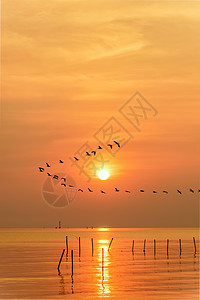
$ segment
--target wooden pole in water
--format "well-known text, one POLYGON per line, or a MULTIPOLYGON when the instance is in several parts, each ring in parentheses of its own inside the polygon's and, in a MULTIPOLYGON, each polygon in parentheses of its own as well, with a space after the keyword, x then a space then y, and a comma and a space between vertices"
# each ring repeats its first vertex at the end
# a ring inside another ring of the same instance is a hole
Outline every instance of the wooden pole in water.
POLYGON ((80 236, 79 239, 79 258, 81 254, 81 247, 80 240, 80 236))
POLYGON ((156 240, 154 238, 154 256, 156 256, 156 240))
POLYGON ((180 256, 181 256, 182 250, 181 243, 181 239, 179 239, 180 252, 180 256))
POLYGON ((102 248, 102 271, 104 267, 104 248, 102 248))
POLYGON ((145 250, 146 242, 146 238, 144 241, 144 246, 143 251, 145 255, 145 250))
POLYGON ((134 241, 133 239, 132 248, 132 253, 134 253, 134 241))
POLYGON ((66 235, 66 252, 68 256, 68 237, 66 235))
POLYGON ((103 285, 104 275, 104 248, 102 248, 102 283, 103 285))
POLYGON ((112 238, 109 245, 108 250, 109 250, 113 241, 113 238, 112 238))
POLYGON ((58 273, 60 270, 60 265, 65 251, 65 249, 63 249, 59 262, 58 267, 57 266, 58 269, 58 273))
POLYGON ((196 255, 196 244, 195 237, 193 237, 194 247, 194 251, 195 251, 194 255, 196 255))
POLYGON ((94 253, 93 248, 93 238, 91 238, 92 250, 92 257, 93 255, 93 251, 94 253))
POLYGON ((73 277, 73 250, 71 250, 71 277, 73 277))
POLYGON ((167 256, 169 256, 169 239, 167 239, 167 256))

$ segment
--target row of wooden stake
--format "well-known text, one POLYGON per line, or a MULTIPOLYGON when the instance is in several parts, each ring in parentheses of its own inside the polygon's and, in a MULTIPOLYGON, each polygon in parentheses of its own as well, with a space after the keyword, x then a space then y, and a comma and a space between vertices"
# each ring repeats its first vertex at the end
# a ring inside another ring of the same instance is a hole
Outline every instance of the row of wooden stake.
MULTIPOLYGON (((65 249, 63 249, 58 265, 58 272, 60 272, 60 265, 62 261, 63 256, 65 252, 65 249)), ((194 249, 194 254, 195 256, 197 251, 195 237, 193 237, 194 249)), ((68 238, 66 235, 66 254, 68 255, 69 250, 68 243, 68 238)), ((182 243, 181 239, 179 239, 179 243, 180 255, 181 257, 182 251, 182 243)), ((71 250, 71 254, 72 270, 72 275, 71 275, 73 278, 73 250, 71 250)), ((93 238, 91 238, 92 251, 92 255, 93 257, 94 249, 94 243, 93 238)), ((79 258, 81 255, 81 241, 79 236, 79 258)), ((167 239, 167 256, 169 256, 169 239, 167 239)), ((146 248, 146 240, 145 238, 144 243, 143 252, 145 256, 146 248)), ((154 238, 154 256, 156 256, 156 241, 154 238)), ((112 238, 109 244, 108 251, 110 250, 113 240, 113 238, 112 238)), ((132 252, 134 255, 134 241, 133 239, 132 246, 132 252)), ((104 248, 102 248, 102 262, 103 260, 104 252, 104 248)))
MULTIPOLYGON (((195 237, 193 237, 194 249, 194 254, 195 256, 197 251, 195 237)), ((179 243, 180 255, 181 257, 182 251, 182 241, 183 240, 179 239, 179 243)), ((169 256, 169 239, 167 239, 167 256, 169 256)), ((156 255, 156 241, 154 238, 154 255, 156 255)), ((145 251, 146 245, 146 238, 144 241, 144 244, 143 251, 145 255, 146 249, 145 251)), ((132 247, 132 251, 134 254, 134 241, 133 239, 132 247)))
MULTIPOLYGON (((69 251, 68 242, 68 238, 66 235, 66 248, 67 256, 69 251)), ((94 241, 92 237, 91 239, 92 251, 92 256, 94 252, 94 241)), ((79 258, 81 255, 81 245, 80 236, 79 238, 79 252, 78 250, 79 254, 79 258)), ((113 238, 112 238, 109 245, 108 250, 109 250, 112 244, 113 240, 113 238)))

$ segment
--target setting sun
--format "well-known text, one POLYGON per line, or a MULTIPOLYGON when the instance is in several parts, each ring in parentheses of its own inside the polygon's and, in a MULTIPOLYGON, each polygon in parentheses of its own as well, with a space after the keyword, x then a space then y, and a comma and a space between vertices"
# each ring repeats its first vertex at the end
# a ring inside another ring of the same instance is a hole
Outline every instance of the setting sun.
POLYGON ((108 179, 109 175, 108 171, 104 170, 100 170, 98 173, 98 175, 99 179, 104 180, 108 179))

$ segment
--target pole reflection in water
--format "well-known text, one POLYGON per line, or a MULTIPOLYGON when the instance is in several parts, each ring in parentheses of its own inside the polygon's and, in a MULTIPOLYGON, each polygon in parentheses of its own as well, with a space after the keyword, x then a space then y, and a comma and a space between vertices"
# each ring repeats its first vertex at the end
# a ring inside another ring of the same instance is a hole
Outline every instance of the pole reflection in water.
POLYGON ((71 293, 74 294, 74 289, 73 282, 73 278, 72 280, 71 289, 71 293))
POLYGON ((110 262, 110 257, 108 251, 109 240, 105 239, 107 240, 98 240, 97 249, 97 253, 98 265, 96 271, 97 271, 96 276, 97 274, 97 294, 102 295, 106 295, 106 296, 111 293, 110 286, 110 276, 109 272, 110 262))
POLYGON ((60 288, 59 295, 65 295, 66 294, 65 289, 65 284, 63 275, 59 272, 58 271, 58 275, 60 278, 60 288))

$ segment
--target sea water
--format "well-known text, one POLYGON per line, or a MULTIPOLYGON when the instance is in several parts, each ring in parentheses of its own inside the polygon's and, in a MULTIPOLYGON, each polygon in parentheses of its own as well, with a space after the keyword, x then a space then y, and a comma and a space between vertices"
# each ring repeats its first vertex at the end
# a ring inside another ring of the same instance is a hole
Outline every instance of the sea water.
POLYGON ((105 298, 118 299, 171 299, 175 300, 182 299, 194 300, 199 298, 199 229, 142 229, 98 228, 76 229, 64 228, 62 229, 0 229, 0 299, 101 299, 105 298), (68 239, 68 255, 66 249, 61 263, 59 273, 57 267, 62 252, 66 247, 66 235, 68 239), (72 276, 71 250, 73 250, 74 259, 72 276), (197 252, 195 252, 193 237, 195 236, 197 252), (167 239, 169 239, 169 247, 167 256, 167 239), (91 239, 93 237, 93 254, 91 239), (79 236, 81 248, 79 252, 79 236), (109 251, 109 245, 112 238, 113 238, 109 251), (181 252, 179 240, 181 238, 181 252))

